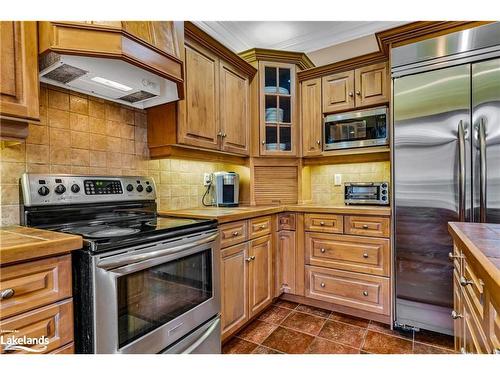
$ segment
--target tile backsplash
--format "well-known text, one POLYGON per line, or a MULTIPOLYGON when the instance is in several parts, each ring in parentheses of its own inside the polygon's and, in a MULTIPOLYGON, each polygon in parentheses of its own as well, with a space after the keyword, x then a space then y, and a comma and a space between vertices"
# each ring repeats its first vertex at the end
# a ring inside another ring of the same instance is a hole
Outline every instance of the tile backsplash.
POLYGON ((161 209, 187 208, 200 205, 204 189, 202 185, 203 173, 218 170, 232 170, 239 173, 243 183, 249 180, 249 168, 218 163, 169 159, 165 160, 150 160, 148 155, 147 140, 147 119, 145 111, 134 109, 97 98, 50 86, 42 85, 40 89, 40 124, 30 124, 28 137, 24 143, 4 148, 0 150, 0 216, 2 225, 15 224, 19 223, 19 179, 23 172, 42 173, 62 173, 102 175, 149 175, 154 177, 158 187, 159 205, 161 209))
POLYGON ((369 182, 390 181, 390 161, 383 162, 357 163, 310 166, 311 196, 312 202, 322 204, 344 205, 344 191, 343 182, 369 182), (342 186, 334 186, 334 174, 342 174, 342 186))

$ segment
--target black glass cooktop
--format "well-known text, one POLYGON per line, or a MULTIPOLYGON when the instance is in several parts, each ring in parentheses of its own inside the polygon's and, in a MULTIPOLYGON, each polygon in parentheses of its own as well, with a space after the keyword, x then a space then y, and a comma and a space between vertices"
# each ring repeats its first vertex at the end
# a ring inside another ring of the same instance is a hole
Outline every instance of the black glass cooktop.
POLYGON ((212 229, 217 227, 217 222, 213 220, 166 217, 143 217, 134 219, 114 221, 114 220, 66 224, 53 229, 61 232, 81 235, 87 248, 92 251, 97 252, 166 239, 179 236, 192 234, 200 231, 212 229))

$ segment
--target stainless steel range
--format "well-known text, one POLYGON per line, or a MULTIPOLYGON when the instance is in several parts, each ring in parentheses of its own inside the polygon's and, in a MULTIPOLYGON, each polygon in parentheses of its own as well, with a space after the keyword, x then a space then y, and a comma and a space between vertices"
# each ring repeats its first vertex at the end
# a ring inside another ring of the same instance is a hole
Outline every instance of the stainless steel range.
POLYGON ((109 177, 24 174, 21 180, 23 200, 21 216, 23 225, 75 234, 83 236, 85 247, 72 253, 76 353, 220 353, 220 297, 218 273, 218 241, 217 222, 213 220, 183 219, 156 216, 156 188, 153 179, 148 177, 109 177))

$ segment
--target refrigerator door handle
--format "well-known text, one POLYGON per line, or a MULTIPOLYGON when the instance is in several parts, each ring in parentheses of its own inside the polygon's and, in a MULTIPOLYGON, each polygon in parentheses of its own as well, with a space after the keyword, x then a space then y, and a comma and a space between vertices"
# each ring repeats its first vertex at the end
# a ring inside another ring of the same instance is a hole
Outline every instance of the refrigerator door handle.
POLYGON ((465 221, 465 206, 466 202, 465 197, 465 189, 466 185, 465 180, 466 169, 465 164, 465 132, 462 119, 459 121, 458 128, 459 156, 459 221, 465 221))
POLYGON ((486 156, 486 131, 483 117, 479 121, 478 133, 479 153, 480 182, 480 194, 479 198, 480 208, 480 222, 486 222, 486 208, 487 203, 486 197, 487 193, 486 188, 486 177, 487 173, 486 156))

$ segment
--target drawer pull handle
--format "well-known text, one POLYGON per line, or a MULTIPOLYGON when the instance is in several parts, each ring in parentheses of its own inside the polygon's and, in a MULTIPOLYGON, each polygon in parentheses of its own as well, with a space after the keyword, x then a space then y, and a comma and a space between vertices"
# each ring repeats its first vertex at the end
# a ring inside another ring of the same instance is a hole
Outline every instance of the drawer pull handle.
POLYGON ((465 286, 469 285, 473 285, 473 281, 472 280, 468 280, 463 277, 460 277, 460 284, 465 287, 465 286))
POLYGON ((368 229, 368 225, 367 224, 363 224, 362 227, 364 229, 368 229))
POLYGON ((365 259, 369 257, 370 256, 366 253, 364 253, 363 255, 363 259, 364 257, 365 259))
POLYGON ((448 259, 449 257, 450 261, 454 261, 452 260, 459 258, 459 256, 452 255, 454 254, 451 252, 448 253, 448 259))
POLYGON ((264 225, 263 223, 262 226, 261 224, 259 228, 261 229, 265 229, 266 227, 265 223, 264 225))
POLYGON ((324 288, 325 287, 325 283, 323 282, 320 284, 321 288, 324 288))
POLYGON ((326 250, 323 248, 321 248, 320 251, 321 253, 325 253, 326 250))
POLYGON ((366 296, 368 296, 368 291, 363 291, 363 295, 366 296))
POLYGON ((231 234, 235 237, 239 235, 239 233, 240 232, 236 231, 231 234))
POLYGON ((0 301, 2 300, 11 298, 15 293, 14 289, 9 288, 9 289, 2 290, 0 293, 0 301))
POLYGON ((251 256, 245 259, 247 260, 245 261, 249 262, 255 260, 255 256, 251 256))
POLYGON ((460 314, 453 310, 451 313, 451 316, 453 320, 455 320, 463 317, 464 316, 460 314))
POLYGON ((325 224, 324 220, 323 222, 322 220, 320 223, 320 226, 324 226, 325 224))

